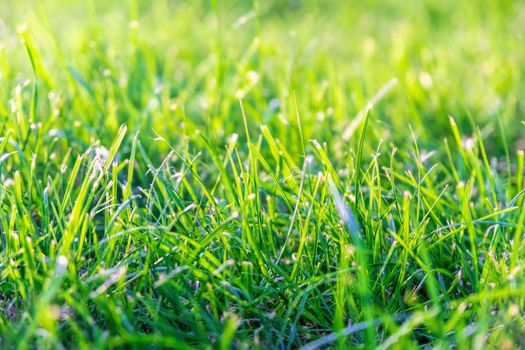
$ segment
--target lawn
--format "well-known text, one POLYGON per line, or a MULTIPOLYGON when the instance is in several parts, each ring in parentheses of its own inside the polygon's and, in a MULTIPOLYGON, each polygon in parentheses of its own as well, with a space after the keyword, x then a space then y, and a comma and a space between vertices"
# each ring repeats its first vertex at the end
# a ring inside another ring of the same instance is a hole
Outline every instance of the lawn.
POLYGON ((360 0, 0 0, 0 347, 23 349, 301 349, 525 348, 525 155, 525 1, 485 0, 360 0))

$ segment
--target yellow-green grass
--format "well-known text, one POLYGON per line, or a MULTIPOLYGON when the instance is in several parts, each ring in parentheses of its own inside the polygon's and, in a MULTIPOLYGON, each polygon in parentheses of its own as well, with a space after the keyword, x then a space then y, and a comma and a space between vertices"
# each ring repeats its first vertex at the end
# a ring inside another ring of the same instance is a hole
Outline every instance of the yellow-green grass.
POLYGON ((287 0, 280 1, 80 0, 0 0, 0 346, 4 348, 204 348, 208 349, 425 348, 516 348, 525 346, 525 296, 523 235, 525 50, 525 1, 387 0, 383 1, 287 0))

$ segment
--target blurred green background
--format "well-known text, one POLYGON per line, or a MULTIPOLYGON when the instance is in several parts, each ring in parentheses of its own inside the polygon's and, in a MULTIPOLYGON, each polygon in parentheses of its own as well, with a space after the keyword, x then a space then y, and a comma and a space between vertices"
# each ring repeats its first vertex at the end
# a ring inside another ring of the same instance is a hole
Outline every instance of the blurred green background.
POLYGON ((400 83, 374 110, 377 124, 369 139, 373 149, 380 139, 397 142, 405 139, 410 123, 423 143, 431 144, 449 134, 448 116, 453 115, 467 135, 476 126, 480 126, 490 151, 499 154, 503 151, 497 125, 501 120, 510 144, 519 142, 517 132, 523 110, 522 94, 525 78, 523 34, 525 19, 525 7, 522 1, 286 1, 101 1, 54 0, 50 1, 3 0, 0 4, 0 113, 11 125, 17 123, 10 111, 10 101, 29 98, 32 89, 23 82, 34 77, 28 55, 18 33, 23 28, 35 51, 39 90, 37 120, 47 128, 61 128, 74 139, 89 143, 91 139, 111 140, 122 122, 148 136, 153 130, 176 144, 182 130, 189 134, 198 129, 220 144, 232 133, 242 131, 238 99, 243 98, 250 119, 255 124, 267 124, 280 138, 294 138, 295 117, 292 96, 296 94, 306 139, 319 138, 338 149, 341 132, 374 94, 391 78, 396 77, 400 83))

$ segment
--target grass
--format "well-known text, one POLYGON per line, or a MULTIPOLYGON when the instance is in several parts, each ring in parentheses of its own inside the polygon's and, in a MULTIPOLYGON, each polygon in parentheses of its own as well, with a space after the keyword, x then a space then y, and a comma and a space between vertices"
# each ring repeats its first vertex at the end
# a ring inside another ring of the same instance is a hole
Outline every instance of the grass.
POLYGON ((525 348, 524 182, 523 123, 525 80, 524 1, 297 1, 206 1, 2 0, 0 4, 0 340, 2 348, 158 348, 281 349, 354 348, 525 348))

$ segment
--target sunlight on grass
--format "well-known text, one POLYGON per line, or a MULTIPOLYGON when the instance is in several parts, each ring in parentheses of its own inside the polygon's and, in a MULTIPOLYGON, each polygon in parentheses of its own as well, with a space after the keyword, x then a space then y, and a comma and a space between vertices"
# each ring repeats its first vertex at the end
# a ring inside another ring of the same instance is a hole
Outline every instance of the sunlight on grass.
POLYGON ((58 0, 4 0, 0 2, 0 340, 1 348, 144 348, 207 349, 430 348, 519 348, 525 346, 525 301, 523 231, 525 218, 523 93, 525 89, 524 1, 382 1, 288 0, 284 1, 58 0))

